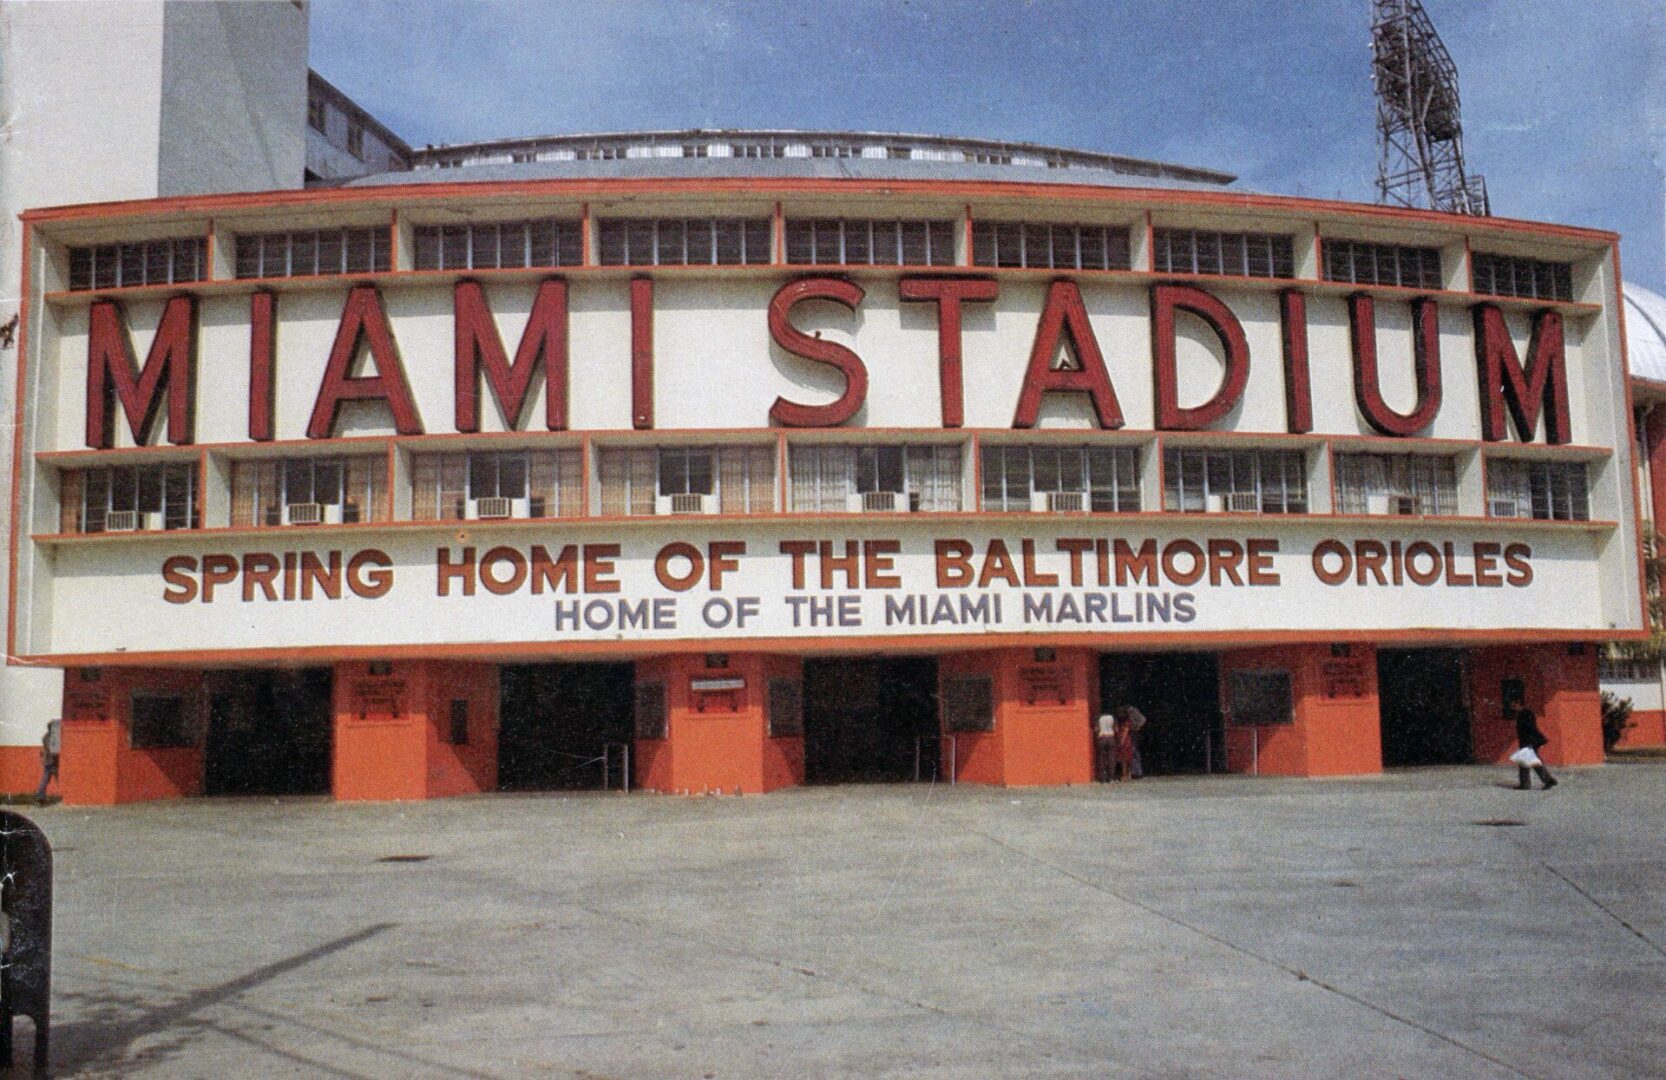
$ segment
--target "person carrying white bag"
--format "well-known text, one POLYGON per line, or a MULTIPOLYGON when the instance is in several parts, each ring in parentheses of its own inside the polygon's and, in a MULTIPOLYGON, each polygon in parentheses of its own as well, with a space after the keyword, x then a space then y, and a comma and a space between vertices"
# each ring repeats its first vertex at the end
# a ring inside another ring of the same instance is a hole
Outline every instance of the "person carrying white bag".
POLYGON ((1524 704, 1520 704, 1515 715, 1517 738, 1521 748, 1509 757, 1518 767, 1518 790, 1528 790, 1531 786, 1531 774, 1537 774, 1545 791, 1559 783, 1543 763, 1538 752, 1549 741, 1536 723, 1536 715, 1524 704))

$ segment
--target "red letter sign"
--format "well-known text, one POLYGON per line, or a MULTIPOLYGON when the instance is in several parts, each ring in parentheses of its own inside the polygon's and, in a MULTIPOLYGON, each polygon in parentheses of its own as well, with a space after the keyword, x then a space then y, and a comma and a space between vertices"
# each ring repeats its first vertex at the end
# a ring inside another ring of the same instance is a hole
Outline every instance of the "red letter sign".
POLYGON ((89 311, 85 436, 88 447, 105 450, 113 445, 112 395, 119 400, 136 444, 147 445, 162 401, 161 384, 167 382, 167 439, 177 445, 190 444, 194 438, 194 387, 197 322, 195 297, 177 296, 166 303, 142 371, 136 369, 132 346, 122 309, 112 301, 95 301, 89 311))
POLYGON ((276 294, 262 289, 250 295, 250 346, 248 424, 249 438, 254 441, 271 441, 274 437, 274 406, 273 383, 275 359, 276 294))
POLYGON ((1411 413, 1401 414, 1390 409, 1382 399, 1378 377, 1373 299, 1367 294, 1355 294, 1349 298, 1356 406, 1371 427, 1385 435, 1409 437, 1431 424, 1439 410, 1442 396, 1438 315, 1438 304, 1433 300, 1421 297, 1411 301, 1417 404, 1411 413))
POLYGON ((320 389, 307 429, 308 438, 320 439, 332 437, 339 403, 350 400, 381 400, 387 404, 399 435, 423 434, 423 426, 377 289, 363 284, 350 289, 320 389), (372 376, 354 376, 350 373, 361 343, 366 343, 377 373, 372 376))
POLYGON ((993 301, 998 295, 998 284, 995 280, 980 278, 905 278, 899 282, 899 297, 905 301, 920 300, 937 302, 939 318, 939 356, 942 423, 945 428, 960 428, 964 422, 961 336, 962 301, 993 301))
POLYGON ((1015 428, 1032 428, 1037 422, 1043 393, 1049 391, 1085 392, 1090 396, 1102 428, 1117 429, 1123 426, 1124 419, 1078 289, 1073 281, 1061 280, 1050 284, 1013 422, 1015 428), (1061 330, 1068 337, 1077 363, 1076 367, 1053 368, 1052 361, 1059 351, 1061 330))
POLYGON ((1313 430, 1305 295, 1297 289, 1287 289, 1280 293, 1281 322, 1287 421, 1287 430, 1291 433, 1305 433, 1313 430))
POLYGON ((454 289, 455 331, 455 427, 458 432, 479 431, 479 389, 482 373, 499 406, 508 428, 518 429, 539 357, 543 358, 545 372, 546 428, 553 431, 565 430, 568 380, 567 292, 564 280, 552 279, 541 282, 512 365, 509 361, 481 285, 473 280, 459 280, 454 289))
POLYGON ((1504 412, 1507 405, 1521 441, 1533 440, 1542 408, 1545 412, 1546 438, 1553 445, 1571 441, 1563 327, 1559 312, 1544 310, 1534 315, 1528 351, 1528 362, 1524 372, 1501 311, 1493 304, 1480 304, 1473 309, 1474 336, 1478 370, 1483 438, 1492 442, 1507 438, 1504 412))
POLYGON ((773 341, 790 354, 829 365, 843 373, 847 389, 837 400, 822 406, 808 406, 778 397, 768 413, 773 422, 792 427, 836 426, 845 422, 858 411, 864 402, 868 384, 868 374, 860 357, 845 346, 805 334, 791 324, 789 315, 793 306, 804 299, 826 299, 855 310, 865 295, 861 287, 846 280, 834 278, 807 278, 785 284, 772 298, 768 311, 768 325, 773 341))
POLYGON ((630 281, 632 390, 632 422, 635 429, 651 429, 654 425, 653 280, 647 277, 635 277, 630 281))
POLYGON ((1247 383, 1250 363, 1249 351, 1241 324, 1224 304, 1203 290, 1187 285, 1160 284, 1151 288, 1151 324, 1156 427, 1161 430, 1202 430, 1220 419, 1236 405, 1247 383), (1178 403, 1175 318, 1177 311, 1186 311, 1202 319, 1221 342, 1225 362, 1221 385, 1212 398, 1197 407, 1183 408, 1178 403))

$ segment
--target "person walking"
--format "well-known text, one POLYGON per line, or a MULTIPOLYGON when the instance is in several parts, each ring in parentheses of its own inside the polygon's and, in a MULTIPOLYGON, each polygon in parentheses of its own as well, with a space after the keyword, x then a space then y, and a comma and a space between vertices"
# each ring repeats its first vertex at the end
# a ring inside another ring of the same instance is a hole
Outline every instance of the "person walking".
POLYGON ((1516 736, 1520 749, 1510 758, 1518 767, 1518 790, 1527 790, 1531 788, 1531 774, 1537 773, 1544 791, 1554 787, 1558 782, 1541 760, 1539 752, 1549 741, 1537 725, 1535 713, 1523 703, 1518 706, 1515 714, 1516 736))
POLYGON ((1096 779, 1100 782, 1107 782, 1114 778, 1116 742, 1116 721, 1112 710, 1106 708, 1096 719, 1094 728, 1095 744, 1095 769, 1096 779))
POLYGON ((49 721, 41 743, 41 753, 42 775, 36 794, 36 805, 45 805, 47 801, 47 793, 50 783, 58 777, 61 745, 61 720, 54 719, 49 721))

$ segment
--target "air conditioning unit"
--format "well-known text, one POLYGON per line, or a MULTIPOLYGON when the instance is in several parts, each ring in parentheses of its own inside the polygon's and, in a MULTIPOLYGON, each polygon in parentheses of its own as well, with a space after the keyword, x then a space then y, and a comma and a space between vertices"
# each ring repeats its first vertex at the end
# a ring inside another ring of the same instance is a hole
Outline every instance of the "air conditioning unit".
POLYGON ((1507 518, 1515 518, 1525 516, 1520 512, 1521 508, 1518 500, 1493 498, 1488 500, 1488 512, 1490 517, 1507 518))
POLYGON ((135 511, 111 511, 106 516, 105 525, 106 531, 116 532, 121 531, 135 531, 141 528, 140 519, 144 516, 135 511))
POLYGON ((861 511, 869 513, 886 513, 903 511, 907 509, 907 503, 899 493, 887 491, 875 491, 861 494, 861 511))
POLYGON ((1047 495, 1047 508, 1050 512, 1059 513, 1078 513, 1086 510, 1086 501, 1084 493, 1077 491, 1071 492, 1052 492, 1047 495))
POLYGON ((1215 493, 1205 495, 1204 504, 1205 512, 1212 513, 1217 513, 1225 510, 1225 500, 1223 495, 1215 493))
POLYGON ((302 503, 291 503, 286 506, 286 520, 289 525, 314 525, 323 523, 325 519, 325 510, 324 505, 316 502, 306 502, 302 503))
POLYGON ((717 502, 715 495, 698 493, 679 493, 668 495, 660 495, 656 500, 656 514, 662 515, 673 514, 712 514, 716 512, 717 502))
POLYGON ((1224 495, 1224 509, 1228 512, 1251 513, 1259 513, 1261 508, 1259 496, 1253 492, 1234 492, 1224 495))
POLYGON ((508 497, 480 497, 472 501, 473 518, 484 520, 491 519, 504 519, 514 516, 515 506, 515 500, 508 497))
POLYGON ((1417 496, 1396 495, 1389 498, 1388 512, 1393 515, 1406 516, 1414 516, 1422 513, 1417 496))
POLYGON ((1365 499, 1365 510, 1367 514, 1376 515, 1386 515, 1390 513, 1391 496, 1385 494, 1368 494, 1365 499))

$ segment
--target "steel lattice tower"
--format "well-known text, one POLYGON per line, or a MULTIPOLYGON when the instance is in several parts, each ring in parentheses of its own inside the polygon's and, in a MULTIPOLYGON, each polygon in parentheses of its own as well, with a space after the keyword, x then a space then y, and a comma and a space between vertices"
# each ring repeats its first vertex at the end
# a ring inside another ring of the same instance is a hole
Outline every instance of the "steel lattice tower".
POLYGON ((1476 215, 1491 213, 1483 176, 1465 174, 1457 69, 1419 0, 1372 0, 1373 79, 1376 91, 1379 144, 1378 197, 1380 203, 1476 215))

